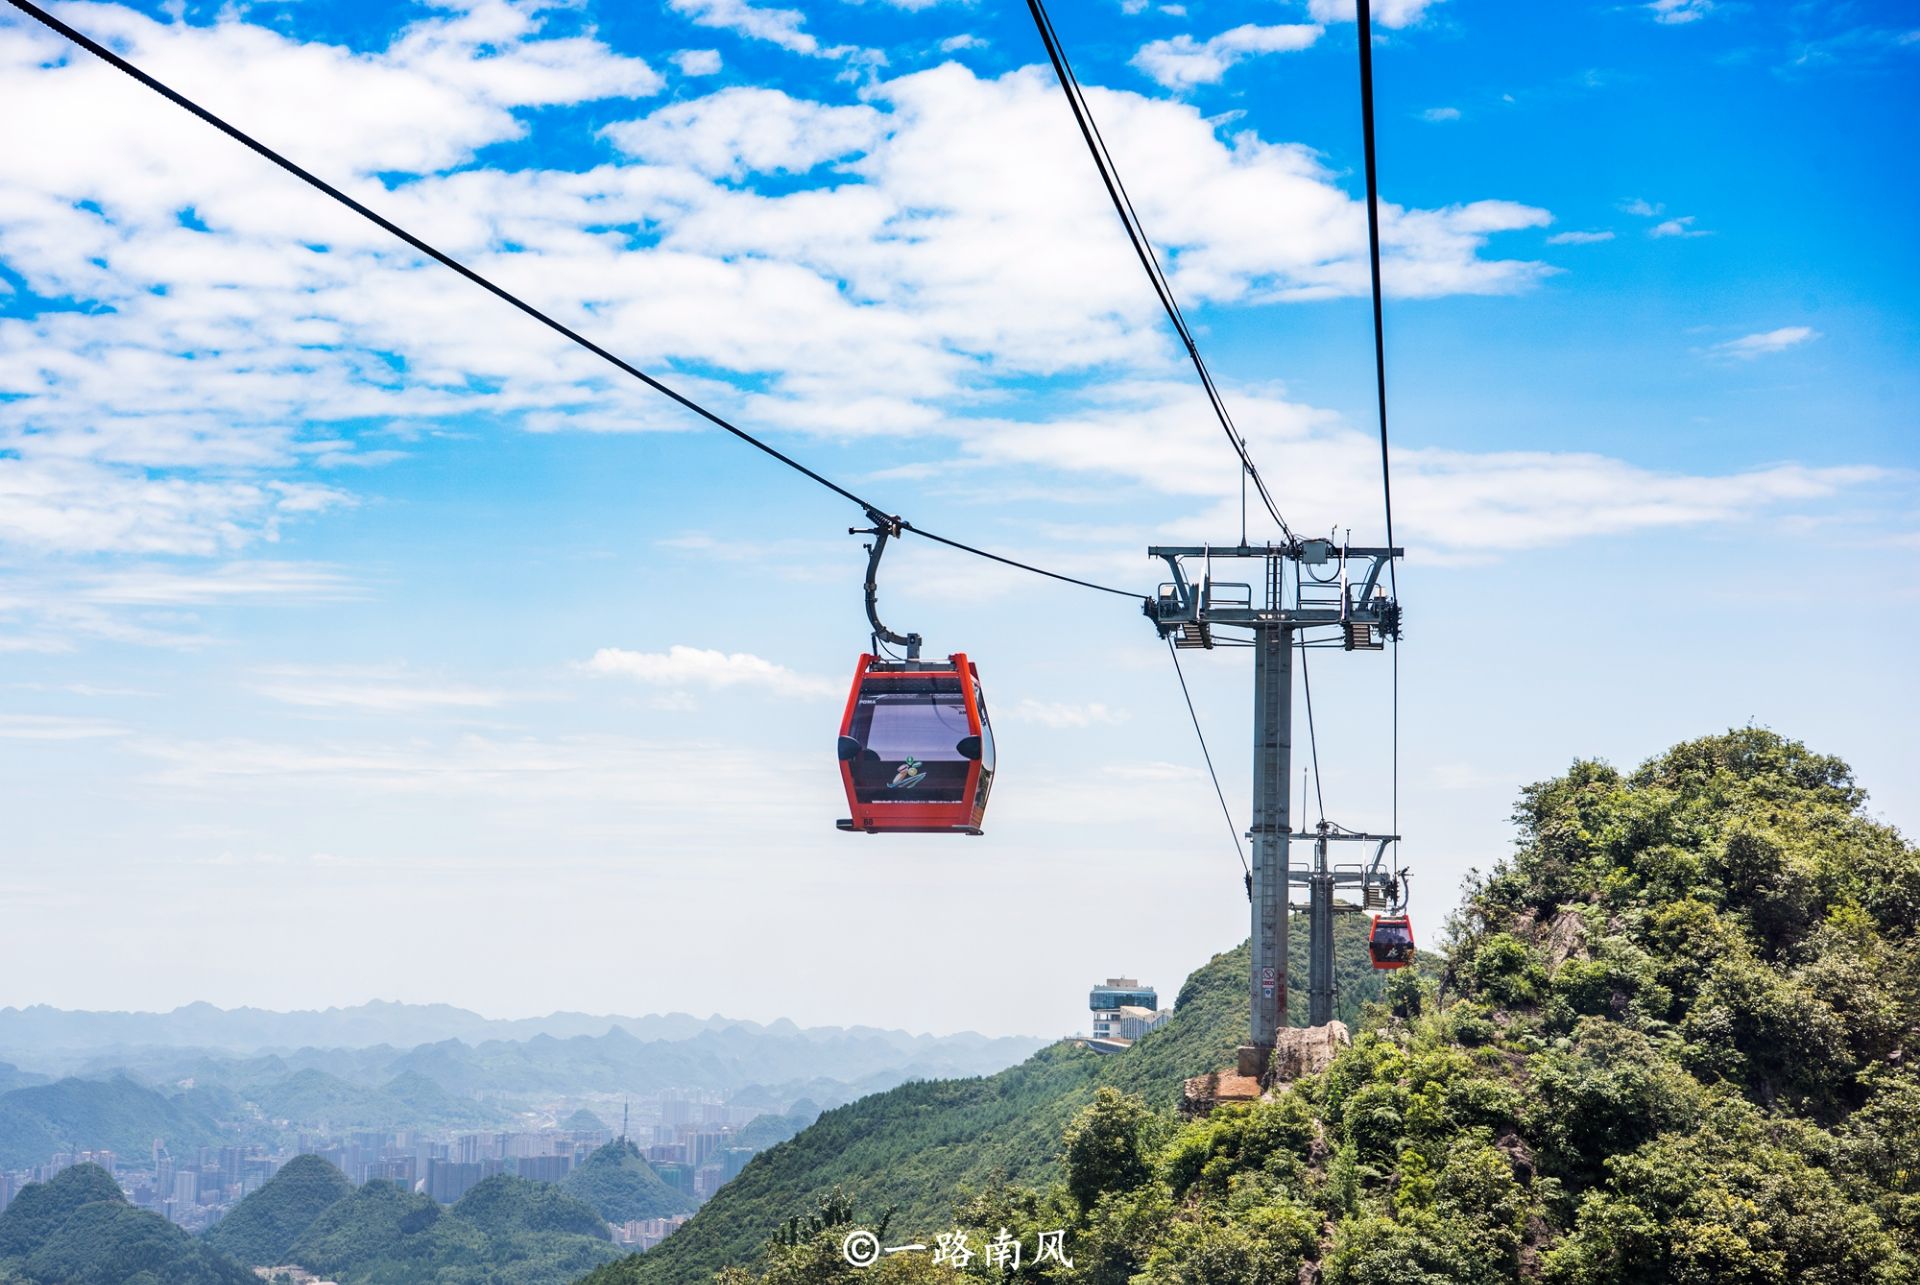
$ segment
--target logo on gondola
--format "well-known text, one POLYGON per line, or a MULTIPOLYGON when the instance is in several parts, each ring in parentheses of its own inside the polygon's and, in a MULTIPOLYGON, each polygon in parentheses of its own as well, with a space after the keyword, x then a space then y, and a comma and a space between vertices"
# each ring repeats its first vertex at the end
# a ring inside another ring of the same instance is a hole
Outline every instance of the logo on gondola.
POLYGON ((925 780, 927 774, 921 761, 909 756, 901 765, 887 787, 891 790, 911 789, 925 780))

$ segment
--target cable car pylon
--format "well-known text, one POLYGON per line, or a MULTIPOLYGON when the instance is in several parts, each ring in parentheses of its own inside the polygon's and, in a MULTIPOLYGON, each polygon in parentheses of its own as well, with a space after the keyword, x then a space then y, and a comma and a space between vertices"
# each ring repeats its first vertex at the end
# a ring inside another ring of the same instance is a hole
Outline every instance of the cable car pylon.
MULTIPOLYGON (((1403 552, 1401 548, 1336 546, 1332 540, 1292 538, 1285 543, 1149 547, 1149 555, 1164 560, 1172 576, 1142 608, 1160 634, 1181 649, 1213 649, 1217 628, 1250 630, 1255 656, 1251 890, 1250 1043, 1238 1050, 1241 1075, 1265 1077, 1279 1032, 1288 1025, 1287 985, 1291 871, 1288 847, 1294 836, 1289 815, 1292 735, 1292 652, 1298 645, 1376 651, 1400 636, 1400 609, 1383 582, 1383 573, 1403 552), (1215 579, 1214 560, 1258 563, 1260 584, 1215 579), (1203 567, 1197 581, 1188 575, 1187 561, 1198 559, 1203 567)), ((1319 1025, 1332 1018, 1332 890, 1341 880, 1331 871, 1324 885, 1325 927, 1310 916, 1311 959, 1324 960, 1310 1013, 1319 1025)), ((1380 844, 1372 866, 1376 873, 1392 836, 1367 836, 1380 844)), ((1313 893, 1313 870, 1306 869, 1301 878, 1313 893)), ((1386 888, 1363 877, 1359 886, 1386 888)))

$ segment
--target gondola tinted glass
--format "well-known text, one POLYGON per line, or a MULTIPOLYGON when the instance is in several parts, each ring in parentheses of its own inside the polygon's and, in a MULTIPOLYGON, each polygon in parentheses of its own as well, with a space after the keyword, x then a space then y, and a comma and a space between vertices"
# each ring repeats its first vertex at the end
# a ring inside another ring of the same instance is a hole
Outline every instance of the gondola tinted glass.
POLYGON ((1373 919, 1368 944, 1373 967, 1377 969, 1392 969, 1408 966, 1416 951, 1410 921, 1406 916, 1380 916, 1373 919))
POLYGON ((961 751, 961 742, 973 735, 958 675, 893 677, 867 683, 857 698, 850 736, 863 747, 852 763, 857 798, 862 803, 902 802, 911 803, 962 802, 972 759, 961 751))
POLYGON ((995 749, 975 668, 962 653, 944 662, 861 657, 842 721, 838 751, 851 816, 839 828, 869 833, 898 832, 978 834, 995 766, 995 749))

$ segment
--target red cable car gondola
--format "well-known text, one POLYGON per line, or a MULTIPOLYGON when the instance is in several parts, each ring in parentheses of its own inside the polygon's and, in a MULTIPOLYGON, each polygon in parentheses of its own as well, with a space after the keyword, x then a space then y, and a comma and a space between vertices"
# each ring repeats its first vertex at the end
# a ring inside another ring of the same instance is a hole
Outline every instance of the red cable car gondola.
POLYGON ((1404 914, 1373 916, 1369 936, 1368 947, 1373 969, 1386 970, 1407 967, 1412 961, 1416 950, 1409 917, 1404 914))
POLYGON ((876 654, 883 642, 906 649, 906 657, 861 655, 839 730, 837 752, 851 816, 838 822, 840 830, 870 833, 979 833, 995 769, 994 743, 976 668, 964 653, 953 654, 944 662, 920 659, 921 635, 894 633, 877 616, 877 570, 888 538, 901 532, 900 520, 869 510, 874 524, 865 594, 876 654))
POLYGON ((840 728, 838 754, 851 817, 839 822, 840 829, 866 832, 979 833, 995 767, 993 740, 975 666, 962 653, 943 662, 886 660, 863 654, 860 658, 840 728))

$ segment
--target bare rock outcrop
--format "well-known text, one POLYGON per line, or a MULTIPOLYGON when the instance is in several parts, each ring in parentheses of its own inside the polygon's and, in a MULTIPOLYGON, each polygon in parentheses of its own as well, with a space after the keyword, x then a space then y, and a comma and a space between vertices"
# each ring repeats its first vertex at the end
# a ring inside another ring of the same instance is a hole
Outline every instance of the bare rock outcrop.
POLYGON ((1573 909, 1561 909, 1549 923, 1546 950, 1550 966, 1556 969, 1570 958, 1587 956, 1587 932, 1584 918, 1573 909))
POLYGON ((1257 1101, 1262 1095, 1263 1087, 1259 1079, 1222 1070, 1185 1080, 1179 1109, 1183 1117, 1190 1119, 1204 1116, 1221 1103, 1257 1101))
POLYGON ((1341 1050, 1350 1044, 1350 1033, 1343 1022, 1333 1021, 1321 1026, 1285 1029, 1279 1033, 1271 1064, 1270 1079, 1275 1085, 1324 1071, 1341 1050))

